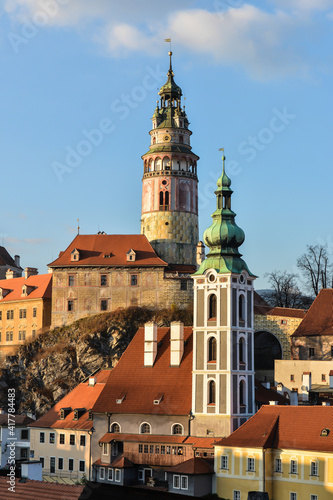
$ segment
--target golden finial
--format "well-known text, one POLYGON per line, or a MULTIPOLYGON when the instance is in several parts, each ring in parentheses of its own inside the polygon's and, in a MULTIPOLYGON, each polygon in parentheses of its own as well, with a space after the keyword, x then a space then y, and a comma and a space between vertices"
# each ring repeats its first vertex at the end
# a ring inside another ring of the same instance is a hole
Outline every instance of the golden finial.
POLYGON ((223 166, 223 173, 225 170, 225 162, 226 158, 224 154, 224 148, 221 148, 218 150, 223 152, 222 158, 223 166))

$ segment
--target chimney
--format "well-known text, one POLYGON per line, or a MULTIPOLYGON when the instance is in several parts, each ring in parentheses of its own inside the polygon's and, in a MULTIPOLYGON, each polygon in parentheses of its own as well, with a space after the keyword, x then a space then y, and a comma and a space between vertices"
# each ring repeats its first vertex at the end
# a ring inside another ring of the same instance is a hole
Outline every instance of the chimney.
POLYGON ((184 351, 184 326, 182 322, 171 322, 170 335, 170 366, 180 366, 184 351))
POLYGON ((31 276, 38 275, 38 269, 36 268, 26 267, 24 270, 24 278, 27 279, 31 276))
POLYGON ((330 406, 330 401, 322 401, 322 406, 330 406))
POLYGON ((18 269, 20 266, 20 257, 19 255, 15 255, 14 257, 15 265, 18 269))
POLYGON ((6 414, 5 410, 2 408, 0 408, 0 414, 6 414))
POLYGON ((269 401, 269 405, 278 405, 278 401, 269 401))
POLYGON ((11 279, 16 278, 17 274, 16 271, 12 270, 13 269, 8 269, 6 273, 6 279, 11 279))
POLYGON ((333 370, 330 370, 329 375, 329 386, 332 390, 333 388, 333 370))
POLYGON ((277 384, 277 393, 283 395, 283 385, 281 382, 277 384))
POLYGON ((89 380, 88 385, 91 386, 95 386, 96 382, 97 382, 97 378, 95 377, 89 377, 89 380))
POLYGON ((144 366, 148 366, 152 367, 155 361, 157 353, 157 324, 153 322, 147 322, 144 327, 144 366))
POLYGON ((196 260, 199 267, 201 264, 205 259, 205 247, 203 242, 201 241, 199 241, 197 245, 196 252, 196 260))

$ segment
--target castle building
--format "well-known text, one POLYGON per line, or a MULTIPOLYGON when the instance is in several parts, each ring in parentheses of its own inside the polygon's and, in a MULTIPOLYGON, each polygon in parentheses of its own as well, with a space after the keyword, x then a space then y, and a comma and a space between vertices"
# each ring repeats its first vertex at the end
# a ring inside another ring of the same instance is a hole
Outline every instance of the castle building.
POLYGON ((14 354, 18 347, 27 340, 31 341, 40 333, 50 327, 51 321, 52 274, 38 275, 37 269, 33 268, 25 268, 24 277, 13 278, 14 272, 9 269, 6 274, 6 279, 0 281, 0 357, 14 354))
POLYGON ((142 156, 144 163, 144 168, 142 192, 142 204, 141 233, 145 234, 159 256, 168 263, 196 265, 196 248, 198 241, 198 222, 197 161, 199 157, 192 152, 190 141, 192 132, 188 129, 189 124, 185 109, 181 104, 182 89, 175 83, 172 65, 172 52, 169 52, 170 60, 167 82, 160 89, 160 104, 158 101, 152 120, 153 127, 150 132, 151 140, 149 151, 142 156))
POLYGON ((0 279, 6 279, 6 274, 9 270, 13 273, 13 277, 21 277, 23 269, 20 265, 20 257, 16 254, 13 259, 8 252, 3 246, 0 246, 0 279))
POLYGON ((225 158, 223 155, 223 172, 217 183, 216 197, 218 206, 212 215, 213 223, 204 233, 204 242, 209 248, 209 253, 194 275, 194 311, 193 326, 194 346, 192 391, 193 395, 194 432, 198 435, 204 435, 208 432, 217 435, 228 435, 248 419, 254 412, 254 356, 253 311, 253 283, 256 276, 251 273, 238 250, 245 238, 243 230, 236 225, 235 214, 231 208, 231 181, 226 174, 224 164, 225 158))

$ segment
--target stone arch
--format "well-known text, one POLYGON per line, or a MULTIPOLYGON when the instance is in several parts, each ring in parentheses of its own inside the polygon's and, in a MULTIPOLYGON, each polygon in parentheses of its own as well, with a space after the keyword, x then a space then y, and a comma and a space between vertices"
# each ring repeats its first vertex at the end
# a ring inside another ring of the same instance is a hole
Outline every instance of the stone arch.
POLYGON ((259 380, 266 380, 274 383, 274 359, 283 359, 283 352, 281 342, 273 333, 266 330, 260 330, 255 332, 254 337, 254 364, 256 376, 259 380))

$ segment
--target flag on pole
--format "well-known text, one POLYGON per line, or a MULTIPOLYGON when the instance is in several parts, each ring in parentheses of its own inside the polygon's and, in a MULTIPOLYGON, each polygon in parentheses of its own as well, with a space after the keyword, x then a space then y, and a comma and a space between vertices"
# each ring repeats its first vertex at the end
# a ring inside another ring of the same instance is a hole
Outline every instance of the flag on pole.
POLYGON ((163 40, 166 42, 172 43, 171 42, 171 38, 168 38, 163 40))

